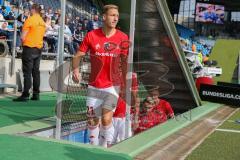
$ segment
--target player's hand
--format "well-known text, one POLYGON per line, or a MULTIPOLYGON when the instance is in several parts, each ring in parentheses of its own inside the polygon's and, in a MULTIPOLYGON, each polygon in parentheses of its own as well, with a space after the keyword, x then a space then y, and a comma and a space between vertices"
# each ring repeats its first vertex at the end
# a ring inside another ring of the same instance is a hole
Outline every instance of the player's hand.
POLYGON ((78 69, 74 69, 73 72, 72 79, 75 83, 79 83, 80 82, 80 78, 79 69, 77 68, 78 69))

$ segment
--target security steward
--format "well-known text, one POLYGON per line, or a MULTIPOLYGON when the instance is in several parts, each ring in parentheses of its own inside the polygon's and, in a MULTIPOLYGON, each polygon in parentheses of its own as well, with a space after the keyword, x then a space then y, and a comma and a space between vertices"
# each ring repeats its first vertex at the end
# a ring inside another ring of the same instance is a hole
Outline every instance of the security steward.
POLYGON ((13 101, 28 101, 30 95, 29 91, 32 86, 32 79, 33 81, 33 93, 31 99, 32 100, 39 100, 39 95, 40 89, 39 91, 40 83, 40 71, 39 69, 40 65, 41 55, 43 44, 43 39, 46 29, 45 23, 41 16, 40 15, 41 9, 40 5, 36 4, 33 4, 31 8, 31 15, 25 22, 23 26, 21 38, 23 46, 22 59, 22 68, 24 80, 24 88, 21 96, 16 98, 17 99, 13 99, 13 101))

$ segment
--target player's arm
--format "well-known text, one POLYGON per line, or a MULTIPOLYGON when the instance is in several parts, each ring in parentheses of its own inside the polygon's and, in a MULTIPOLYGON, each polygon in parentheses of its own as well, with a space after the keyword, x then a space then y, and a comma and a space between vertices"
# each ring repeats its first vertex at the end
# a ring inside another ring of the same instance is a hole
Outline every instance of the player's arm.
POLYGON ((77 52, 73 58, 72 62, 72 66, 73 74, 72 78, 74 82, 79 83, 80 79, 79 72, 80 74, 79 69, 79 64, 82 58, 85 54, 85 53, 81 51, 77 51, 77 52))
POLYGON ((170 118, 174 118, 174 112, 169 102, 166 103, 167 116, 170 118))
POLYGON ((138 87, 137 74, 133 72, 132 75, 132 84, 131 91, 132 99, 131 97, 132 103, 131 101, 131 106, 135 106, 137 101, 138 95, 138 87))
POLYGON ((138 96, 138 94, 137 90, 132 90, 131 93, 132 97, 131 100, 132 102, 131 101, 131 106, 135 106, 138 96))
POLYGON ((132 124, 132 128, 134 132, 139 126, 139 120, 140 118, 139 113, 140 115, 139 110, 139 106, 136 106, 135 104, 134 109, 134 110, 132 114, 133 114, 132 124))
POLYGON ((84 38, 84 39, 79 48, 77 52, 73 58, 72 62, 72 66, 73 74, 72 78, 74 82, 79 83, 80 79, 79 72, 80 74, 79 69, 79 64, 82 58, 88 50, 89 48, 89 38, 88 33, 84 38))
POLYGON ((127 73, 127 55, 121 54, 120 57, 120 61, 121 65, 120 63, 122 74, 122 84, 120 90, 120 94, 119 94, 125 101, 126 99, 125 100, 126 96, 125 98, 126 91, 126 87, 127 73))
POLYGON ((126 85, 126 81, 127 77, 126 79, 127 75, 127 55, 121 54, 120 59, 121 57, 120 62, 121 60, 121 66, 120 64, 122 73, 123 84, 124 88, 126 85))

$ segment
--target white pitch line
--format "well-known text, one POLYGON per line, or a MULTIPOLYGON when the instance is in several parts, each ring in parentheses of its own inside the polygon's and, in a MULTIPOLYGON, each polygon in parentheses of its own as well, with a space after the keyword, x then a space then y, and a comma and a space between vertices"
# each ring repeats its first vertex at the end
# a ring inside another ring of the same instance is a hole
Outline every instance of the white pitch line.
POLYGON ((240 130, 236 130, 224 129, 216 129, 216 131, 229 132, 236 133, 240 133, 240 130))

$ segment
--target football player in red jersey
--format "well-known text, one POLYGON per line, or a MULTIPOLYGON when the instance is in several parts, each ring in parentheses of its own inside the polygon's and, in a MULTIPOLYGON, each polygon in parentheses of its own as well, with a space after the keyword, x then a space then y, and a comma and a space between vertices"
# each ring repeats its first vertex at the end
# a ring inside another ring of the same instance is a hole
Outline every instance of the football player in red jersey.
MULTIPOLYGON (((117 102, 119 96, 120 84, 123 83, 122 88, 125 88, 127 67, 127 61, 128 49, 122 49, 119 44, 128 41, 128 36, 116 28, 119 18, 118 6, 114 5, 105 5, 103 9, 103 27, 98 29, 93 30, 87 33, 76 54, 73 59, 73 79, 76 83, 80 81, 79 74, 79 63, 82 57, 90 50, 90 55, 91 71, 86 101, 87 109, 89 136, 90 144, 97 145, 107 147, 109 143, 110 145, 114 130, 112 124, 112 120, 113 114, 116 108, 117 102), (101 125, 99 124, 101 119, 101 125)), ((125 91, 121 91, 122 94, 125 91)))
MULTIPOLYGON (((114 134, 112 142, 112 144, 114 144, 125 139, 125 126, 126 120, 125 122, 126 116, 126 101, 120 97, 119 96, 117 107, 115 112, 114 113, 113 118, 114 134)), ((137 100, 138 86, 137 75, 136 73, 132 73, 132 86, 131 90, 132 102, 131 106, 134 106, 137 100)))

